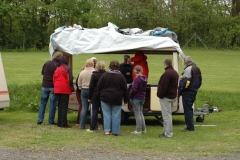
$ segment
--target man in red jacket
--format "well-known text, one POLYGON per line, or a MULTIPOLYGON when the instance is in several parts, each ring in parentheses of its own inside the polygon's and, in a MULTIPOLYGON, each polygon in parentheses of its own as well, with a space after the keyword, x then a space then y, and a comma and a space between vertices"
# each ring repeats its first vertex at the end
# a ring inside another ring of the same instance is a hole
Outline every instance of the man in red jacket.
POLYGON ((164 65, 165 71, 162 75, 159 81, 158 86, 157 95, 159 98, 161 107, 161 111, 163 119, 164 130, 163 134, 160 134, 159 137, 162 138, 169 138, 173 136, 172 125, 172 110, 171 110, 173 103, 177 97, 178 81, 179 76, 177 72, 173 69, 172 65, 172 61, 170 58, 166 58, 164 61, 164 65))
POLYGON ((61 64, 60 65, 55 71, 53 77, 54 90, 54 94, 56 95, 58 102, 58 121, 57 126, 60 127, 67 128, 71 128, 71 127, 67 122, 67 114, 69 99, 69 95, 72 94, 73 88, 73 79, 72 72, 71 68, 67 66, 68 64, 68 60, 67 58, 63 56, 61 60, 61 64))

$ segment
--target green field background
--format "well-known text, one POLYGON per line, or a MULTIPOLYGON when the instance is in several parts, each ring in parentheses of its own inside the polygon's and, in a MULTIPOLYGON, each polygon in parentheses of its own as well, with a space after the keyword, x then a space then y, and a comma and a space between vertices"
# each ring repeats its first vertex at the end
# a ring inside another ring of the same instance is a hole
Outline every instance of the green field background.
MULTIPOLYGON (((135 128, 135 118, 131 116, 126 124, 121 125, 121 136, 103 136, 102 131, 90 133, 75 126, 77 118, 77 112, 68 111, 68 121, 70 125, 74 125, 72 129, 63 129, 47 124, 47 117, 42 125, 37 125, 37 112, 39 107, 42 77, 41 74, 42 65, 51 58, 49 52, 3 52, 2 55, 4 67, 10 95, 10 107, 0 112, 0 139, 1 143, 0 148, 12 148, 32 150, 31 154, 35 151, 41 150, 43 151, 48 150, 52 152, 65 150, 67 153, 74 154, 73 150, 78 152, 86 150, 94 150, 95 153, 102 152, 108 154, 113 151, 120 153, 135 155, 149 159, 155 159, 153 157, 160 157, 158 159, 240 159, 239 145, 240 139, 239 117, 240 99, 240 90, 239 86, 240 78, 239 74, 240 66, 238 61, 240 58, 240 52, 236 51, 194 50, 184 50, 185 55, 190 55, 196 63, 202 69, 203 84, 199 91, 195 105, 196 108, 201 107, 208 99, 214 106, 221 107, 223 111, 214 113, 206 116, 204 122, 195 122, 196 132, 189 133, 181 132, 185 125, 183 116, 173 116, 173 121, 174 137, 167 139, 159 139, 158 135, 162 133, 162 127, 154 117, 146 117, 147 130, 147 134, 136 136, 130 134, 135 128)), ((86 59, 94 56, 99 60, 104 60, 108 66, 110 60, 117 59, 115 60, 123 61, 123 55, 114 55, 90 54, 86 55, 73 55, 73 72, 75 77, 81 69, 86 59)), ((164 71, 163 66, 163 60, 166 56, 149 55, 148 60, 150 72, 149 77, 149 84, 157 83, 159 78, 164 71)), ((183 67, 179 59, 180 74, 183 70, 183 67)))
MULTIPOLYGON (((202 87, 200 88, 196 103, 197 107, 201 107, 208 100, 216 106, 228 109, 240 109, 239 100, 240 86, 239 88, 240 77, 239 73, 240 69, 239 61, 240 57, 240 51, 218 50, 193 50, 188 49, 184 51, 185 55, 189 55, 200 68, 202 72, 203 82, 202 87)), ((40 86, 42 79, 41 70, 44 63, 51 58, 49 52, 2 52, 2 56, 5 73, 11 96, 11 106, 15 104, 14 100, 18 100, 23 98, 24 94, 35 96, 34 100, 30 102, 26 101, 26 105, 33 105, 37 110, 39 101, 40 91, 38 87, 31 90, 29 85, 33 84, 36 86, 40 86), (17 98, 16 91, 18 94, 19 87, 22 88, 21 95, 17 98)), ((74 77, 76 77, 87 59, 95 56, 98 60, 102 60, 106 62, 106 68, 108 68, 109 62, 113 60, 123 61, 123 55, 105 54, 82 54, 80 55, 73 55, 73 71, 74 77)), ((148 55, 149 75, 149 84, 156 84, 164 71, 163 64, 163 60, 168 56, 164 55, 148 55)), ((179 75, 183 70, 182 60, 179 59, 179 75)), ((17 101, 16 104, 20 104, 17 101)))

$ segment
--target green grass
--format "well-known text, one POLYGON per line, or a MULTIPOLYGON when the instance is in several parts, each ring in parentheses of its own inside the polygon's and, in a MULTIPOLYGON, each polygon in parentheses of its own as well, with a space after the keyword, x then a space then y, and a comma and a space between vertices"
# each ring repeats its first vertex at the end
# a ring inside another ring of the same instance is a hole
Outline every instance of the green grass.
POLYGON ((37 125, 36 122, 37 113, 32 113, 14 112, 8 113, 4 112, 0 112, 0 130, 1 134, 0 139, 2 147, 19 148, 25 149, 30 148, 35 150, 44 149, 54 149, 69 148, 74 147, 79 148, 103 147, 109 150, 120 150, 127 153, 133 153, 143 155, 148 154, 161 157, 199 157, 224 156, 228 156, 234 154, 239 154, 240 128, 238 127, 239 121, 239 111, 229 111, 227 112, 215 113, 206 117, 206 121, 203 123, 195 123, 195 125, 217 125, 213 127, 196 126, 196 132, 185 133, 180 131, 182 130, 184 125, 183 116, 173 116, 174 130, 174 137, 170 139, 159 139, 157 134, 162 133, 162 128, 156 120, 149 117, 146 120, 148 133, 141 135, 130 135, 130 132, 135 129, 135 120, 131 118, 128 125, 121 125, 121 136, 117 137, 111 136, 103 136, 101 131, 93 133, 89 133, 84 130, 79 130, 75 125, 77 114, 74 112, 68 114, 69 123, 74 127, 70 129, 61 129, 55 126, 47 125, 46 119, 42 125, 37 125))
MULTIPOLYGON (((190 133, 183 133, 179 131, 184 128, 184 120, 183 116, 173 116, 174 130, 174 137, 170 139, 159 139, 158 134, 162 132, 162 128, 158 122, 152 117, 147 117, 147 124, 148 134, 140 136, 133 136, 128 134, 135 129, 135 122, 133 117, 128 123, 121 126, 121 130, 122 136, 116 137, 107 137, 102 135, 102 132, 92 133, 81 131, 75 126, 71 129, 60 129, 55 126, 48 126, 45 118, 44 124, 40 126, 36 125, 38 104, 40 95, 40 86, 42 78, 40 73, 43 64, 50 58, 49 53, 45 52, 3 52, 2 55, 6 77, 11 98, 11 106, 10 108, 0 112, 0 147, 43 149, 53 149, 74 146, 78 148, 91 148, 95 146, 92 143, 98 142, 96 146, 102 148, 119 150, 129 153, 144 155, 153 155, 161 157, 204 157, 219 156, 240 155, 239 148, 240 133, 239 122, 240 105, 239 94, 240 90, 239 86, 240 76, 238 72, 240 68, 239 62, 240 56, 239 52, 234 51, 196 50, 184 50, 186 55, 190 55, 201 69, 203 78, 203 84, 198 94, 196 104, 197 108, 201 107, 205 101, 210 100, 215 106, 223 108, 223 112, 219 113, 215 113, 205 116, 205 121, 202 123, 194 123, 197 125, 218 125, 215 127, 196 126, 196 132, 190 133), (27 111, 35 111, 34 113, 27 111)), ((121 62, 123 55, 114 55, 91 54, 87 55, 73 55, 73 73, 76 76, 82 67, 86 59, 95 56, 99 60, 104 60, 107 66, 111 60, 116 59, 121 62)), ((150 72, 149 77, 149 83, 157 83, 164 70, 162 65, 162 61, 166 56, 149 55, 148 60, 150 72)), ((68 117, 70 124, 75 125, 77 114, 76 112, 69 112, 68 117)), ((183 70, 180 59, 180 74, 183 70)))
MULTIPOLYGON (((240 75, 236 73, 240 70, 239 60, 238 62, 240 56, 238 51, 199 50, 184 50, 185 55, 190 55, 197 64, 201 69, 203 77, 203 81, 202 90, 216 91, 239 92, 238 81, 240 81, 240 75)), ((42 66, 46 61, 50 59, 50 54, 47 52, 2 52, 2 56, 3 60, 6 77, 8 83, 25 84, 33 83, 38 82, 40 83, 42 79, 41 72, 42 66)), ((99 60, 105 60, 107 67, 110 61, 114 59, 119 60, 121 63, 123 59, 123 55, 115 55, 93 54, 85 54, 81 55, 73 55, 73 72, 74 76, 77 76, 81 69, 86 59, 90 58, 94 56, 99 60)), ((163 59, 167 56, 148 55, 149 71, 149 83, 157 83, 161 75, 164 70, 162 65, 163 59)), ((179 61, 180 73, 184 70, 180 59, 179 61)))

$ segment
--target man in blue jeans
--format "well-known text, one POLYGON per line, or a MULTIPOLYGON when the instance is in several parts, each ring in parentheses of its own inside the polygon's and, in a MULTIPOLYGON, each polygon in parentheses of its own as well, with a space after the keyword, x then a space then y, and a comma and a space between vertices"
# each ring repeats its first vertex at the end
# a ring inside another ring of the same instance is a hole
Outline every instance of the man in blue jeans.
POLYGON ((50 108, 49 113, 48 124, 56 124, 54 121, 56 109, 56 97, 54 93, 53 76, 54 72, 59 64, 60 62, 60 60, 63 55, 63 53, 59 51, 55 51, 52 60, 47 61, 43 66, 42 71, 43 78, 42 82, 41 97, 37 124, 39 124, 39 125, 43 123, 46 106, 47 103, 50 96, 50 108))
POLYGON ((182 101, 183 105, 186 127, 183 131, 182 129, 183 132, 193 131, 195 130, 194 126, 193 117, 193 108, 192 108, 194 101, 195 101, 198 90, 200 87, 202 83, 202 78, 200 69, 199 69, 193 61, 190 56, 186 56, 184 59, 184 64, 185 68, 180 81, 179 84, 178 92, 178 96, 182 95, 182 101))

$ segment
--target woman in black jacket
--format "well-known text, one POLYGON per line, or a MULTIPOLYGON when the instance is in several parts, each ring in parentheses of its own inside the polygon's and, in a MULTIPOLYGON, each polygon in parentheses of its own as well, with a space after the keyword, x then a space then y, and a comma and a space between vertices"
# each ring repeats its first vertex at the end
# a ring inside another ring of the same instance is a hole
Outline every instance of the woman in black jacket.
POLYGON ((105 63, 103 61, 99 61, 96 63, 95 70, 97 71, 93 71, 93 74, 92 74, 89 86, 89 96, 88 101, 91 102, 92 106, 91 111, 92 115, 91 116, 91 120, 90 129, 85 130, 88 132, 93 132, 93 130, 98 130, 98 125, 97 121, 98 117, 98 112, 101 106, 101 104, 98 90, 97 89, 97 85, 99 80, 103 73, 105 73, 105 63))
POLYGON ((115 60, 114 60, 110 62, 109 69, 106 73, 103 74, 99 80, 98 85, 97 87, 100 94, 101 104, 102 109, 104 118, 104 135, 108 135, 112 132, 113 135, 119 135, 120 133, 121 112, 122 102, 123 104, 123 98, 125 104, 127 103, 129 98, 127 88, 127 83, 125 78, 121 73, 119 70, 119 62, 115 60))

